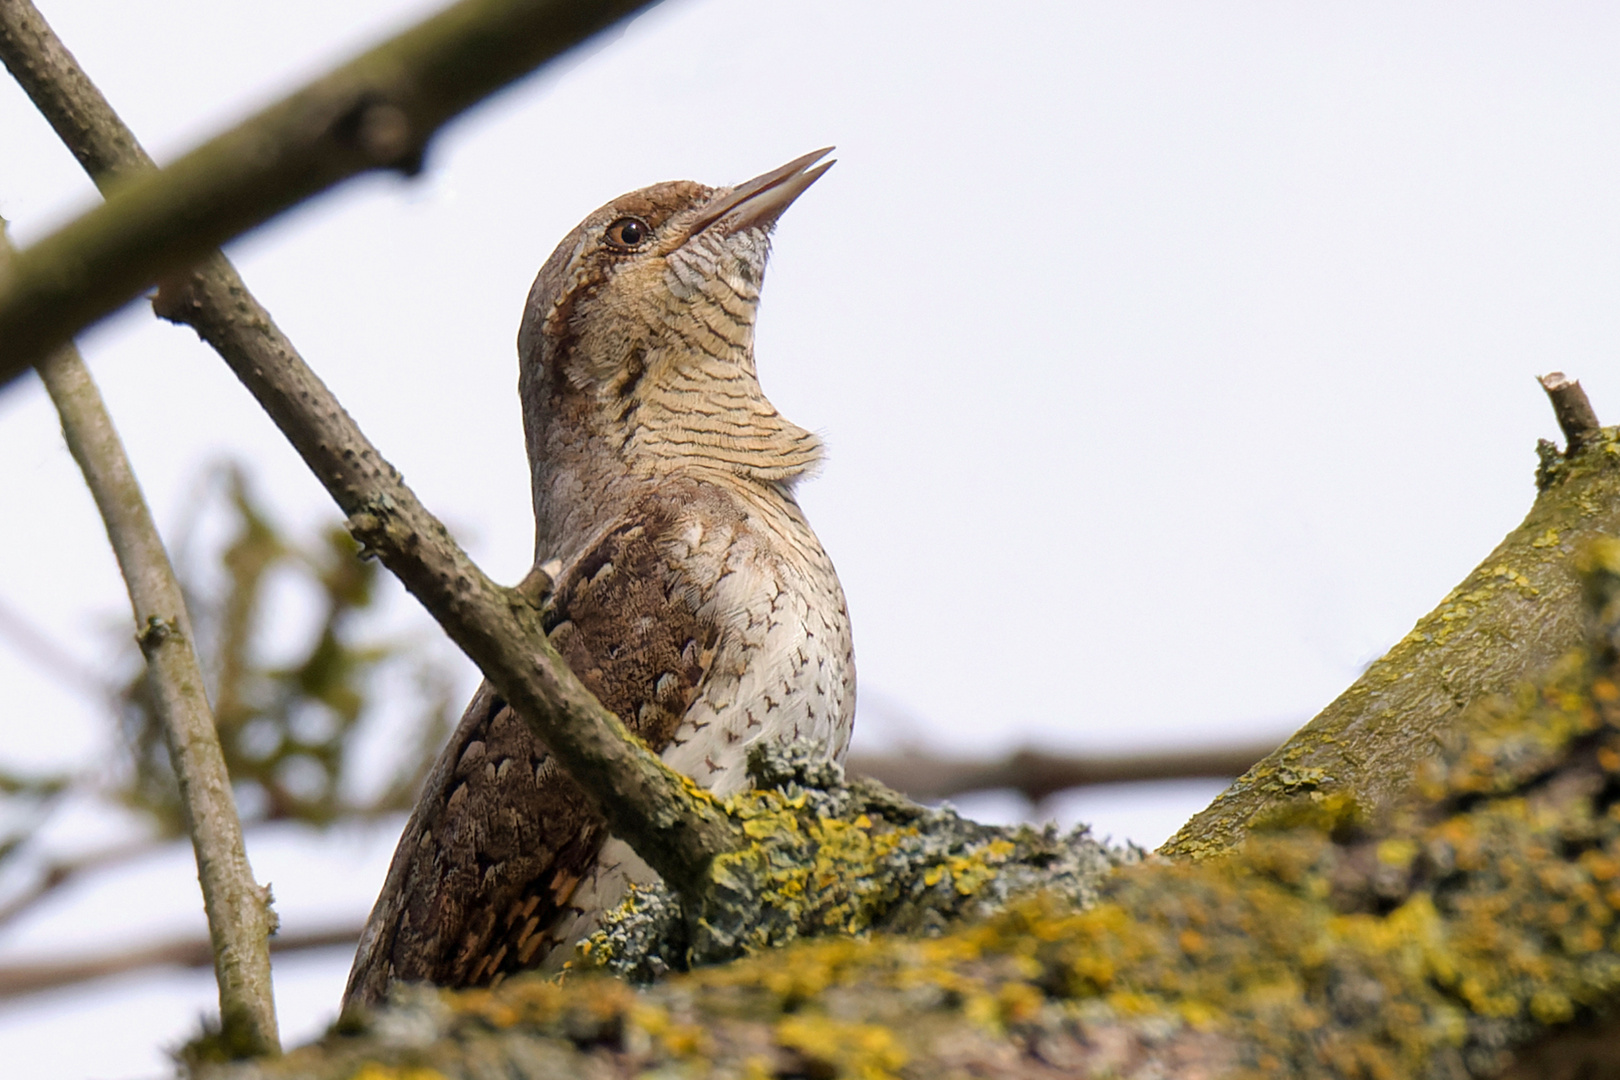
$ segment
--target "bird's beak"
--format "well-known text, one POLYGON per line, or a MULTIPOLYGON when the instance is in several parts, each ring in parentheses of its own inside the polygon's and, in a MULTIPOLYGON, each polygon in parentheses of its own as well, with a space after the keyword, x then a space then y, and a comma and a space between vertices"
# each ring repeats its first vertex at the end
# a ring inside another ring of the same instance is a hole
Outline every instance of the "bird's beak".
POLYGON ((805 155, 733 188, 717 197, 701 211, 689 234, 689 238, 711 227, 728 236, 750 228, 769 229, 790 204, 833 165, 835 161, 827 161, 815 167, 809 168, 833 151, 831 146, 805 155))

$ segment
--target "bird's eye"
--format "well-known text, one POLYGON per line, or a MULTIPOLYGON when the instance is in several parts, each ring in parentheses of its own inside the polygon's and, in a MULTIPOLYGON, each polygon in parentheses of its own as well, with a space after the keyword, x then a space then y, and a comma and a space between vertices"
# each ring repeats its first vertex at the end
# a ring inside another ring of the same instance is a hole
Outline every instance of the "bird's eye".
POLYGON ((605 235, 606 242, 612 247, 622 250, 630 250, 640 246, 647 238, 652 230, 642 221, 632 216, 616 220, 608 226, 605 235))

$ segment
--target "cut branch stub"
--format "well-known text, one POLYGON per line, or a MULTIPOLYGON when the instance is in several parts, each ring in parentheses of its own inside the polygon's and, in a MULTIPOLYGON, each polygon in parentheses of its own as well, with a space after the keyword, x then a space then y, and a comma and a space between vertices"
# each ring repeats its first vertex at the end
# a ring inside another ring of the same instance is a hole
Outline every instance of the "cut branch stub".
POLYGON ((1570 379, 1562 372, 1555 371, 1539 377, 1538 381, 1548 396, 1560 428, 1566 439, 1565 457, 1572 457, 1600 435, 1601 427, 1595 412, 1578 380, 1570 379))
POLYGON ((1576 452, 1620 447, 1620 431, 1597 427, 1594 413, 1579 386, 1561 375, 1542 378, 1571 446, 1564 458, 1544 459, 1536 498, 1526 518, 1433 610, 1333 702, 1282 745, 1239 778, 1159 849, 1166 855, 1195 858, 1224 853, 1243 840, 1252 822, 1298 796, 1346 795, 1369 812, 1388 805, 1408 790, 1418 766, 1454 735, 1468 705, 1481 698, 1509 693, 1520 681, 1582 643, 1585 633, 1580 584, 1572 567, 1573 556, 1588 540, 1620 534, 1620 453, 1576 452))

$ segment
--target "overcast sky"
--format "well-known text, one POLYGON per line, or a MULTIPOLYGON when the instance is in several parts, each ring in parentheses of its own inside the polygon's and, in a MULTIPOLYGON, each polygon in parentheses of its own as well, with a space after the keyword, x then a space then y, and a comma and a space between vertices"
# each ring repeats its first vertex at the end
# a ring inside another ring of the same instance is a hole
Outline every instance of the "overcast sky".
MULTIPOLYGON (((435 142, 421 178, 355 181, 231 246, 246 279, 376 443, 497 579, 515 582, 526 569, 533 538, 517 398, 514 335, 531 277, 564 232, 609 197, 663 179, 733 183, 828 143, 840 162, 781 221, 756 345, 764 388, 787 417, 824 435, 830 458, 800 499, 842 574, 854 624, 862 701, 855 740, 917 738, 953 750, 994 753, 1027 741, 1074 750, 1160 747, 1284 735, 1332 698, 1478 562, 1531 504, 1535 440, 1557 431, 1533 375, 1561 368, 1583 379, 1602 418, 1619 417, 1620 8, 1594 3, 1014 3, 674 0, 482 107, 435 142)), ((37 1, 160 162, 433 5, 388 0, 258 3, 37 1)), ((162 524, 176 522, 203 462, 227 453, 250 460, 269 501, 305 529, 335 517, 329 501, 215 356, 135 305, 81 339, 162 524)), ((111 654, 127 605, 99 524, 36 381, 0 393, 0 600, 97 665, 111 654)), ((161 975, 0 1009, 0 1053, 40 1077, 151 1075, 214 993, 207 975, 161 975)), ((65 908, 0 936, 0 960, 201 925, 185 853, 127 879, 75 891, 65 908)), ((0 765, 35 769, 107 760, 106 719, 26 659, 0 646, 0 765)), ((27 244, 93 203, 93 189, 14 86, 0 86, 0 210, 27 244)), ((288 923, 363 911, 375 892, 393 836, 349 835, 314 844, 281 833, 255 841, 255 869, 275 882, 288 923)), ((1195 785, 1097 796, 1063 809, 1154 844, 1216 789, 1195 785)), ((308 1035, 335 1006, 346 955, 282 966, 282 1012, 293 1035, 308 1035)), ((113 827, 80 817, 58 828, 61 843, 86 843, 113 827)), ((423 621, 404 600, 392 606, 400 627, 423 621)))

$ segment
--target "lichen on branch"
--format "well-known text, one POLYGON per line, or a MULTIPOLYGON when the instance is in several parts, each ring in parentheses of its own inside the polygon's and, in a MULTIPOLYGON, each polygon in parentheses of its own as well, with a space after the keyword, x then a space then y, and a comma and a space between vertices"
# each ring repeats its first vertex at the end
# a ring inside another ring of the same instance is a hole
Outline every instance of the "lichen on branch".
POLYGON ((1524 520, 1434 609, 1338 697, 1280 747, 1248 770, 1159 849, 1174 857, 1202 858, 1223 852, 1241 840, 1251 823, 1303 791, 1351 797, 1371 809, 1398 799, 1415 777, 1415 766, 1465 725, 1464 714, 1474 703, 1510 691, 1527 673, 1543 668, 1582 641, 1580 584, 1571 564, 1576 550, 1595 537, 1620 535, 1620 428, 1589 430, 1564 453, 1544 442, 1536 498, 1524 520))
POLYGON ((1084 826, 1063 837, 1053 828, 986 826, 961 817, 950 807, 924 807, 870 779, 847 776, 815 746, 758 744, 751 749, 748 765, 754 788, 724 800, 723 809, 749 839, 748 846, 715 858, 706 887, 676 898, 662 884, 636 891, 582 947, 581 965, 646 982, 671 970, 713 964, 808 937, 882 930, 903 933, 938 932, 952 922, 989 916, 1017 898, 1044 892, 1080 908, 1095 901, 1101 881, 1114 867, 1139 860, 1141 849, 1112 847, 1095 841, 1084 826))
MULTIPOLYGON (((1493 1076, 1555 1060, 1565 1069, 1616 1060, 1612 1030, 1590 1026, 1620 1003, 1620 628, 1620 540, 1594 545, 1583 562, 1593 624, 1586 648, 1573 651, 1511 697, 1476 702, 1456 744, 1425 766, 1410 801, 1370 817, 1352 797, 1303 795, 1272 810, 1231 854, 1199 861, 1152 859, 1115 869, 1091 898, 1010 895, 1005 906, 948 908, 937 924, 811 939, 667 978, 641 990, 601 973, 520 977, 489 991, 402 990, 392 1006, 251 1075, 324 1077, 637 1076, 660 1070, 695 1076, 933 1077, 938 1076, 1493 1076)), ((836 779, 798 774, 760 805, 815 807, 822 845, 849 852, 838 838, 872 816, 869 797, 837 793, 836 779)), ((839 885, 879 875, 888 847, 871 842, 857 866, 837 854, 839 885)), ((795 855, 782 884, 813 885, 816 859, 795 855)), ((781 830, 770 826, 753 858, 764 866, 781 830)), ((838 898, 808 908, 843 910, 838 898)), ((990 888, 974 869, 975 892, 990 888)))

